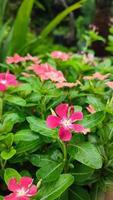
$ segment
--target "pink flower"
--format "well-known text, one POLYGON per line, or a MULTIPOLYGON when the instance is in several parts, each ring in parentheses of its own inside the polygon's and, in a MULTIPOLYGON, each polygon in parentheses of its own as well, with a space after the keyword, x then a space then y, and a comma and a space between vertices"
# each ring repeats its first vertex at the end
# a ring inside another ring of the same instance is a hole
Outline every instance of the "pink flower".
POLYGON ((85 108, 92 114, 96 112, 95 108, 91 105, 89 105, 85 108))
POLYGON ((76 86, 82 83, 79 82, 81 81, 77 81, 74 83, 67 82, 63 82, 57 83, 55 84, 57 88, 61 88, 66 87, 71 88, 76 86))
POLYGON ((14 54, 14 56, 12 57, 7 57, 6 62, 7 64, 11 64, 15 63, 16 64, 20 62, 24 62, 25 61, 24 57, 22 57, 18 54, 14 54))
POLYGON ((22 72, 22 75, 27 78, 31 77, 32 75, 25 72, 22 72))
POLYGON ((8 189, 12 192, 11 194, 6 196, 4 199, 5 200, 30 200, 30 197, 35 196, 37 192, 37 188, 34 184, 33 186, 33 179, 29 177, 22 177, 18 183, 17 180, 14 178, 10 179, 10 180, 8 184, 8 189))
POLYGON ((97 72, 94 74, 93 73, 93 77, 100 80, 104 80, 111 74, 102 75, 101 73, 97 72))
POLYGON ((25 59, 25 61, 31 61, 38 64, 39 62, 40 64, 40 61, 38 57, 30 55, 31 54, 26 54, 28 55, 24 57, 25 59))
POLYGON ((113 89, 113 81, 110 81, 105 84, 112 89, 113 89))
POLYGON ((104 75, 98 72, 94 73, 93 75, 89 76, 84 76, 83 79, 86 80, 91 80, 96 79, 100 80, 104 80, 111 74, 108 74, 104 75))
POLYGON ((47 119, 46 123, 48 127, 53 129, 57 127, 59 127, 59 136, 62 141, 70 141, 72 137, 71 131, 74 131, 78 133, 78 132, 82 133, 86 133, 86 130, 81 124, 73 123, 79 120, 82 120, 83 118, 83 113, 81 112, 73 112, 75 111, 70 108, 73 106, 69 107, 69 105, 64 103, 65 104, 61 104, 56 107, 55 112, 57 114, 53 115, 49 115, 47 118, 47 119))
POLYGON ((18 82, 16 79, 15 75, 11 74, 8 72, 4 73, 0 73, 0 91, 3 91, 8 90, 6 89, 10 86, 17 86, 18 82))
POLYGON ((93 80, 94 79, 93 76, 84 76, 83 79, 86 80, 93 80))
POLYGON ((70 55, 66 53, 59 51, 53 51, 51 54, 52 58, 61 59, 63 61, 67 61, 70 57, 70 55))
POLYGON ((65 80, 64 76, 62 72, 55 69, 50 65, 47 63, 43 64, 39 64, 33 65, 27 69, 32 70, 42 79, 40 80, 50 80, 54 82, 61 82, 65 81, 65 80))
POLYGON ((90 53, 86 54, 83 54, 83 61, 86 65, 87 64, 95 66, 96 64, 94 59, 94 55, 90 53))

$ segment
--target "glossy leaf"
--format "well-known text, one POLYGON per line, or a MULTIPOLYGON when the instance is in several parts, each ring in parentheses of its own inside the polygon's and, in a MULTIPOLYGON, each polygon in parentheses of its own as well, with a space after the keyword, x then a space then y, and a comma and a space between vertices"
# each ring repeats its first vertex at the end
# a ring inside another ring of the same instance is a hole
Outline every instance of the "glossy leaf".
POLYGON ((39 139, 39 138, 38 134, 32 132, 32 131, 28 129, 24 129, 22 130, 21 130, 17 132, 16 133, 14 137, 14 141, 16 142, 23 141, 31 141, 39 139))
POLYGON ((92 128, 96 126, 101 123, 104 119, 105 115, 104 116, 104 112, 100 111, 101 112, 97 112, 93 114, 88 115, 82 120, 82 124, 87 128, 92 128))
POLYGON ((9 151, 5 151, 5 150, 1 152, 1 155, 2 159, 7 160, 8 160, 13 157, 16 153, 16 150, 12 147, 9 151))
POLYGON ((11 168, 6 168, 8 169, 5 169, 4 175, 4 179, 7 185, 8 183, 11 178, 16 178, 18 180, 22 177, 20 175, 15 169, 11 168))
POLYGON ((35 131, 33 132, 38 132, 38 133, 47 137, 57 138, 56 132, 54 130, 47 128, 46 123, 46 121, 40 119, 35 117, 29 116, 31 117, 27 117, 27 121, 29 122, 31 130, 35 131))
POLYGON ((55 200, 60 196, 61 196, 62 193, 73 183, 74 179, 72 175, 68 174, 64 174, 60 175, 60 178, 55 182, 48 184, 44 184, 43 188, 42 186, 41 189, 39 191, 38 195, 36 196, 36 200, 55 200))
POLYGON ((76 186, 71 188, 70 188, 69 192, 70 190, 69 199, 72 200, 90 200, 90 197, 87 191, 81 187, 76 186))
POLYGON ((45 182, 49 182, 47 183, 52 182, 58 179, 63 169, 64 163, 58 163, 52 162, 54 163, 51 163, 47 165, 45 165, 37 171, 36 175, 38 179, 41 179, 45 182))
POLYGON ((97 149, 94 145, 88 142, 83 142, 85 143, 73 144, 68 145, 70 146, 69 149, 69 153, 72 158, 94 169, 98 169, 102 167, 102 158, 97 149))

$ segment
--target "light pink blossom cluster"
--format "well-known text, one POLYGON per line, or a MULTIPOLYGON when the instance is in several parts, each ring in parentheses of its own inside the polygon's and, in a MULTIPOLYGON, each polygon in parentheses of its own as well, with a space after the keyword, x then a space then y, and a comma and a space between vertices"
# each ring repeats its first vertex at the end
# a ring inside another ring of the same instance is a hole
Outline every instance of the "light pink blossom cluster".
POLYGON ((35 63, 39 63, 40 61, 38 57, 34 57, 29 54, 26 55, 28 56, 23 57, 18 54, 14 54, 14 56, 8 57, 6 59, 6 63, 9 64, 16 64, 22 62, 31 61, 35 63))
POLYGON ((47 127, 54 129, 55 128, 59 127, 59 136, 61 140, 66 142, 71 140, 72 136, 72 133, 70 132, 74 132, 86 134, 86 133, 90 130, 85 128, 80 124, 74 122, 84 119, 83 118, 83 113, 81 112, 74 112, 74 108, 65 103, 58 105, 55 110, 54 114, 48 116, 46 121, 47 127))
POLYGON ((51 57, 57 59, 59 59, 63 61, 68 61, 66 60, 70 59, 71 55, 70 57, 70 54, 60 51, 54 51, 51 53, 51 57))
POLYGON ((28 67, 29 70, 33 70, 35 73, 36 74, 40 77, 41 80, 50 80, 54 82, 61 82, 65 81, 65 79, 63 73, 60 71, 58 71, 49 64, 47 63, 43 63, 45 64, 39 64, 33 65, 30 67, 28 67))
POLYGON ((86 54, 85 52, 83 55, 83 61, 86 65, 87 64, 95 66, 96 64, 95 60, 94 59, 94 55, 90 53, 86 54))
POLYGON ((29 177, 22 177, 19 182, 17 182, 16 178, 14 178, 10 179, 8 184, 8 188, 12 193, 4 197, 4 200, 30 200, 30 196, 31 197, 36 195, 38 190, 36 186, 34 185, 33 184, 33 179, 29 177))
POLYGON ((78 85, 79 83, 80 85, 80 82, 72 83, 67 82, 62 72, 57 70, 50 65, 51 64, 46 63, 42 64, 35 64, 27 68, 30 70, 33 70, 35 74, 39 76, 42 81, 46 80, 50 80, 55 83, 56 87, 59 88, 66 87, 70 87, 70 88, 78 85))
POLYGON ((10 73, 9 72, 8 70, 6 73, 0 73, 0 91, 4 91, 7 90, 8 87, 13 86, 17 86, 18 85, 18 81, 16 80, 16 76, 10 73))
POLYGON ((113 81, 109 81, 105 84, 112 89, 113 89, 113 81))
POLYGON ((94 73, 93 75, 89 76, 84 76, 83 79, 86 80, 94 80, 92 79, 104 80, 109 77, 110 74, 108 74, 104 75, 98 72, 94 73))

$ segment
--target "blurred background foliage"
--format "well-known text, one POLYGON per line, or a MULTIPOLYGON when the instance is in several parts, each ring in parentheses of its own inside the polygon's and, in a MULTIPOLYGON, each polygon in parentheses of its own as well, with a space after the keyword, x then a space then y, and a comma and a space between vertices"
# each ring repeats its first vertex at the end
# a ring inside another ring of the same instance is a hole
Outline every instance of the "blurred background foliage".
POLYGON ((113 20, 112 16, 113 10, 112 6, 113 2, 112 0, 83 0, 79 1, 75 0, 28 0, 0 0, 0 49, 1 61, 5 60, 6 56, 12 55, 15 53, 19 53, 24 55, 28 52, 34 55, 46 53, 51 51, 55 49, 70 51, 89 51, 90 48, 95 51, 96 56, 103 57, 109 55, 113 53, 113 48, 111 44, 113 44, 113 32, 112 28, 113 20))

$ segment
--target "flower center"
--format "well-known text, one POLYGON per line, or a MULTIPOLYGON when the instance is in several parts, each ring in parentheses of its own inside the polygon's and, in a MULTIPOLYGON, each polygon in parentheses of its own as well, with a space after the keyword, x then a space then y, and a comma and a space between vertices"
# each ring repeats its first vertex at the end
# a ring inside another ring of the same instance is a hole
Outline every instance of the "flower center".
POLYGON ((26 195, 26 192, 24 188, 23 188, 17 191, 17 197, 20 197, 26 195))
POLYGON ((57 78, 57 77, 56 73, 52 72, 48 73, 50 74, 51 78, 57 78))
POLYGON ((65 128, 69 128, 71 124, 71 120, 69 119, 64 119, 62 120, 62 124, 65 128))
POLYGON ((2 83, 4 85, 8 82, 5 80, 1 80, 0 83, 2 83))

